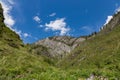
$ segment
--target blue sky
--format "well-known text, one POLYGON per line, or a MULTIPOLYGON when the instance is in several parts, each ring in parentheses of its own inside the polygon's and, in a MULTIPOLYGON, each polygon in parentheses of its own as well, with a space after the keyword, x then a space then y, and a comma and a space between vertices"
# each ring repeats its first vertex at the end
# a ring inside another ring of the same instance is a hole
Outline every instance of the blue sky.
POLYGON ((111 16, 117 12, 115 11, 120 11, 120 0, 0 0, 0 1, 2 4, 4 9, 5 21, 6 25, 20 35, 24 42, 27 43, 32 43, 41 39, 52 36, 58 36, 58 35, 62 36, 67 35, 77 37, 84 35, 87 35, 95 31, 97 31, 98 32, 101 26, 102 27, 106 23, 110 22, 108 21, 113 17, 111 16))

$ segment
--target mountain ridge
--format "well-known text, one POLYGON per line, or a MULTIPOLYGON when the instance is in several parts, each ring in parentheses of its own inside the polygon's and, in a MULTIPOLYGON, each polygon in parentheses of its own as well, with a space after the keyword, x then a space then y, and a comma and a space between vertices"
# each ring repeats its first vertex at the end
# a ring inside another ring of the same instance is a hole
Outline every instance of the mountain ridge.
POLYGON ((112 31, 112 29, 116 26, 120 24, 119 21, 120 23, 120 12, 116 13, 118 14, 113 15, 113 17, 110 22, 102 27, 101 26, 101 30, 98 32, 94 32, 91 34, 87 36, 81 37, 83 36, 76 38, 78 37, 64 36, 57 36, 49 37, 45 39, 40 40, 34 43, 35 46, 40 45, 45 47, 48 48, 49 51, 47 52, 51 52, 49 54, 53 57, 60 57, 58 56, 65 57, 63 56, 67 55, 78 46, 84 41, 88 39, 91 39, 97 35, 102 35, 102 34, 104 35, 112 31))
POLYGON ((3 80, 119 80, 120 78, 120 26, 120 13, 117 14, 113 16, 113 18, 101 31, 97 33, 95 32, 90 35, 78 38, 67 36, 58 36, 50 37, 46 39, 44 39, 33 44, 27 44, 25 45, 17 34, 9 29, 3 22, 4 21, 3 10, 1 6, 0 7, 0 66, 0 79, 3 80), (54 54, 52 52, 55 50, 54 54), (73 48, 73 50, 70 49, 73 48), (50 52, 51 49, 51 54, 50 52))
POLYGON ((78 44, 79 43, 85 41, 85 38, 78 38, 67 36, 53 36, 55 37, 50 37, 39 41, 34 44, 37 45, 41 45, 47 48, 48 48, 49 51, 51 56, 54 57, 59 57, 60 55, 61 58, 70 53, 78 44))

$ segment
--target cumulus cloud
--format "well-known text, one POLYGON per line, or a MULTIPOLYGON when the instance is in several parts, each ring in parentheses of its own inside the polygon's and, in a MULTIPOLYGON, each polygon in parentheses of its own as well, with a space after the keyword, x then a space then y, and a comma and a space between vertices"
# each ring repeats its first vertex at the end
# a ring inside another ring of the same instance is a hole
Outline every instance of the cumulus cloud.
POLYGON ((26 39, 26 37, 31 37, 31 35, 27 33, 23 33, 23 35, 26 39))
POLYGON ((2 5, 4 12, 3 13, 5 18, 4 23, 5 21, 6 26, 12 29, 12 27, 15 23, 15 22, 10 12, 11 12, 12 8, 14 3, 13 0, 1 0, 0 2, 2 5))
POLYGON ((33 20, 34 20, 39 23, 41 22, 41 18, 40 20, 39 16, 34 16, 33 20))
POLYGON ((48 23, 45 24, 46 28, 45 30, 59 31, 60 31, 60 34, 58 35, 64 35, 68 33, 70 29, 70 28, 65 27, 67 26, 67 25, 65 21, 65 18, 60 18, 62 19, 57 19, 53 21, 50 21, 49 25, 48 23))
POLYGON ((53 13, 48 16, 52 17, 56 15, 56 14, 57 13, 53 13))
POLYGON ((2 5, 4 11, 3 14, 5 19, 4 22, 8 28, 9 27, 12 31, 14 31, 21 37, 25 37, 23 38, 30 37, 31 37, 31 35, 27 33, 25 33, 20 30, 13 28, 13 27, 15 23, 15 19, 14 21, 12 14, 11 16, 11 12, 13 8, 15 3, 14 0, 0 0, 0 2, 2 5))
POLYGON ((104 25, 108 24, 110 22, 113 17, 114 16, 108 16, 104 25))
POLYGON ((26 37, 31 37, 31 35, 27 33, 22 32, 22 31, 17 29, 13 29, 13 31, 14 31, 21 37, 28 38, 26 37))

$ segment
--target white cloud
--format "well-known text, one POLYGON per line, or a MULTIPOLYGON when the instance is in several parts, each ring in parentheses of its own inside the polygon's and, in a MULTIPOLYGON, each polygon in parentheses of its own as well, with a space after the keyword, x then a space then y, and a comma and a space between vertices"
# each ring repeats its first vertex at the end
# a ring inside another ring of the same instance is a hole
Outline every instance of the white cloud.
POLYGON ((26 37, 31 37, 31 35, 27 33, 23 33, 23 35, 26 39, 26 37))
POLYGON ((13 31, 14 31, 21 37, 25 37, 23 38, 30 37, 31 37, 31 35, 27 33, 22 32, 21 30, 13 29, 13 31))
POLYGON ((52 17, 56 15, 56 14, 57 13, 53 13, 48 16, 52 17))
POLYGON ((4 12, 3 12, 5 20, 4 21, 7 27, 11 28, 12 30, 12 26, 16 23, 15 22, 11 14, 10 13, 12 9, 14 3, 13 0, 1 0, 0 2, 2 5, 4 12))
POLYGON ((22 34, 22 31, 21 30, 13 29, 13 31, 15 31, 21 38, 22 34))
POLYGON ((119 11, 120 13, 120 7, 118 7, 115 11, 116 15, 119 11))
POLYGON ((13 31, 14 31, 21 37, 28 38, 26 37, 31 37, 31 35, 27 33, 22 32, 21 30, 13 29, 13 31))
POLYGON ((104 25, 108 24, 110 22, 113 17, 114 16, 108 16, 104 25))
POLYGON ((34 20, 39 23, 41 22, 41 18, 40 20, 39 16, 34 16, 33 20, 34 20))
POLYGON ((67 25, 65 21, 64 22, 65 18, 60 18, 62 19, 57 19, 54 21, 50 21, 50 23, 48 25, 47 23, 45 24, 46 28, 45 30, 49 30, 49 29, 53 31, 60 31, 60 35, 64 35, 68 33, 70 29, 70 28, 65 27, 67 26, 67 25))
POLYGON ((2 5, 4 11, 3 14, 5 19, 4 22, 8 28, 9 27, 12 31, 15 31, 21 38, 22 36, 26 38, 27 37, 31 37, 31 35, 27 33, 24 33, 20 30, 18 30, 14 28, 13 27, 15 23, 15 19, 14 21, 12 14, 11 16, 11 11, 15 3, 14 4, 14 0, 0 0, 0 2, 2 5))
POLYGON ((39 25, 39 28, 43 28, 45 26, 43 25, 39 25))

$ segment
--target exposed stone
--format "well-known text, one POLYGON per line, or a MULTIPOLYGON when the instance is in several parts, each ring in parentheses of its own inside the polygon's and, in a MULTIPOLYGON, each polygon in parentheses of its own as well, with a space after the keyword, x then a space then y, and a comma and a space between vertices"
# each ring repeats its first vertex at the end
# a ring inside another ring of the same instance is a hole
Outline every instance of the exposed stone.
POLYGON ((41 45, 47 47, 48 49, 49 54, 53 57, 56 57, 57 56, 61 58, 68 54, 77 46, 78 46, 78 43, 82 42, 86 39, 84 38, 77 38, 66 36, 56 36, 54 37, 50 37, 43 40, 41 40, 35 43, 35 45, 41 45))

